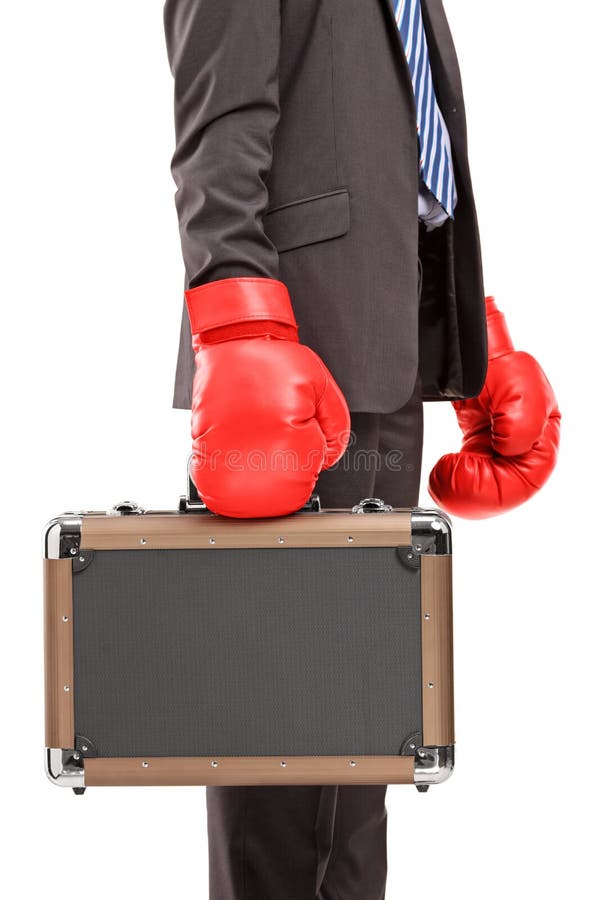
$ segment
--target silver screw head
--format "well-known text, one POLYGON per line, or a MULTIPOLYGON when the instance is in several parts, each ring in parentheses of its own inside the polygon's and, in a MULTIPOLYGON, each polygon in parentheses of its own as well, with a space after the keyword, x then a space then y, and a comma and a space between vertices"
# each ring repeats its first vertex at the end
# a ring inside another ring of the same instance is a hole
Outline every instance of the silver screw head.
POLYGON ((412 742, 409 746, 409 747, 411 750, 415 750, 416 749, 416 745, 413 743, 412 742))
POLYGON ((432 688, 434 687, 434 683, 432 682, 428 682, 428 688, 432 688))
POLYGON ((65 623, 69 621, 69 617, 66 614, 62 616, 62 621, 65 623))
POLYGON ((354 540, 353 536, 348 536, 347 538, 347 542, 350 543, 352 543, 354 540))
POLYGON ((148 768, 149 766, 149 764, 146 760, 142 761, 142 767, 144 768, 148 768))
POLYGON ((213 760, 212 762, 211 760, 211 767, 215 768, 218 767, 218 762, 213 760))
POLYGON ((285 543, 285 538, 281 536, 279 536, 277 540, 279 544, 281 544, 285 543))
POLYGON ((356 767, 357 764, 356 761, 352 760, 349 763, 350 767, 356 767))
POLYGON ((145 537, 141 537, 139 541, 139 542, 141 545, 145 545, 147 543, 147 539, 145 537))
POLYGON ((410 560, 412 560, 414 558, 414 554, 412 552, 408 552, 407 554, 407 558, 410 560))
POLYGON ((70 686, 67 684, 65 684, 63 688, 64 692, 69 692, 70 690, 70 686))
POLYGON ((216 539, 214 537, 210 537, 209 540, 209 544, 213 545, 216 543, 216 539))
POLYGON ((427 620, 428 620, 432 617, 431 616, 429 612, 427 612, 424 614, 424 618, 427 620))
POLYGON ((85 562, 85 557, 81 555, 79 556, 79 560, 81 563, 85 562))
POLYGON ((89 749, 87 745, 83 744, 81 750, 82 748, 82 752, 87 752, 88 750, 89 749))
POLYGON ((287 765, 286 761, 281 761, 280 765, 282 766, 280 767, 286 767, 287 765))
POLYGON ((73 753, 73 757, 75 760, 79 760, 81 757, 80 753, 77 751, 76 751, 73 753))
POLYGON ((73 556, 75 556, 78 552, 77 548, 73 547, 71 548, 70 549, 70 554, 73 556))

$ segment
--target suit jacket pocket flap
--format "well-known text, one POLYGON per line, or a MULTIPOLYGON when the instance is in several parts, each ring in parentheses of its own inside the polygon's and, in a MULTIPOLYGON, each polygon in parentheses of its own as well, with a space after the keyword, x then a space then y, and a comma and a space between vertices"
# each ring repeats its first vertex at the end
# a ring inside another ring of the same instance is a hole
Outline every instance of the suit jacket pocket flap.
POLYGON ((349 195, 346 188, 300 199, 268 210, 264 218, 265 233, 275 246, 279 252, 340 236, 348 231, 350 220, 349 195))

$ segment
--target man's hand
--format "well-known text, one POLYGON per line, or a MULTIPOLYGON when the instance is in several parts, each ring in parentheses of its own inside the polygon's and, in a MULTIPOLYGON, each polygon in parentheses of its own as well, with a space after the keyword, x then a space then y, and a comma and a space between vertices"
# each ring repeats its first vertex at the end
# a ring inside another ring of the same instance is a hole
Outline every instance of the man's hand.
POLYGON ((320 471, 333 465, 344 452, 349 438, 350 416, 344 397, 324 363, 310 348, 298 342, 297 327, 286 285, 276 279, 243 277, 222 279, 185 291, 196 361, 192 400, 192 427, 193 451, 190 474, 199 494, 212 512, 232 517, 261 517, 286 515, 299 509, 309 499, 320 471))
POLYGON ((486 297, 488 344, 488 372, 483 390, 477 398, 452 402, 464 437, 460 452, 443 456, 431 471, 429 482, 429 491, 434 500, 451 514, 473 519, 488 517, 509 510, 529 499, 547 480, 556 464, 559 442, 560 414, 554 393, 542 369, 533 357, 526 353, 515 351, 502 314, 497 308, 493 297, 486 297))

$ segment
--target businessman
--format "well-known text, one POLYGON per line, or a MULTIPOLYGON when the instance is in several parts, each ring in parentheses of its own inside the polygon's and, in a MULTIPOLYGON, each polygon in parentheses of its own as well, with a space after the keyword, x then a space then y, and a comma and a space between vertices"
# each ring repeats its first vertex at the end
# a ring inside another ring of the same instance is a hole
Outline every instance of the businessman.
MULTIPOLYGON (((420 481, 423 400, 452 400, 469 440, 476 433, 476 447, 446 458, 436 494, 475 515, 502 511, 493 422, 501 419, 518 437, 506 447, 535 454, 543 436, 547 455, 534 458, 540 484, 553 464, 553 395, 535 361, 517 371, 518 386, 507 394, 515 354, 502 316, 484 293, 479 235, 467 155, 467 129, 458 62, 441 0, 166 0, 164 11, 168 56, 175 83, 176 146, 172 162, 185 271, 185 295, 173 406, 192 410, 193 479, 211 511, 235 517, 281 515, 298 510, 316 487, 324 506, 351 506, 365 496, 379 496, 395 506, 416 506, 420 481), (523 378, 539 413, 524 437, 523 378), (502 358, 500 386, 484 387, 488 370, 488 332, 492 358, 502 358), (277 467, 273 453, 294 454, 294 466, 277 467), (483 491, 473 489, 473 477, 483 478, 483 491), (224 462, 229 451, 235 453, 236 466, 224 462), (264 465, 252 465, 258 449, 264 465)), ((382 900, 386 881, 386 786, 207 787, 210 900, 382 900)), ((511 466, 501 476, 522 482, 511 466)))

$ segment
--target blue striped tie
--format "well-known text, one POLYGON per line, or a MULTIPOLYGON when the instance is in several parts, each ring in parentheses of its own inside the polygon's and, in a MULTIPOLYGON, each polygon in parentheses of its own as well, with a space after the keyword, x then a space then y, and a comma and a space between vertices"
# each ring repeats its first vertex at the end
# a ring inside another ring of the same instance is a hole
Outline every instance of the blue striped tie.
POLYGON ((414 89, 417 114, 417 129, 421 154, 420 163, 420 173, 425 183, 444 208, 448 215, 452 216, 457 199, 449 136, 436 100, 422 15, 420 0, 397 0, 395 10, 396 20, 403 43, 414 89))

